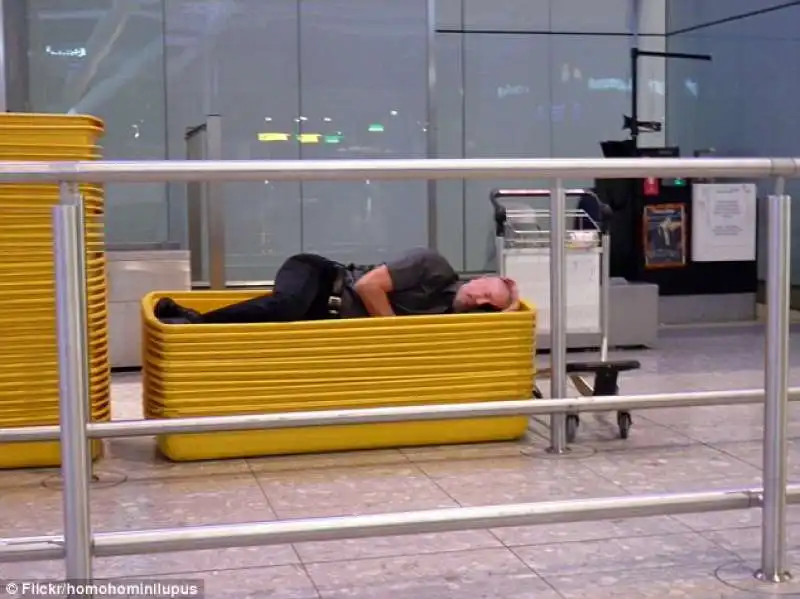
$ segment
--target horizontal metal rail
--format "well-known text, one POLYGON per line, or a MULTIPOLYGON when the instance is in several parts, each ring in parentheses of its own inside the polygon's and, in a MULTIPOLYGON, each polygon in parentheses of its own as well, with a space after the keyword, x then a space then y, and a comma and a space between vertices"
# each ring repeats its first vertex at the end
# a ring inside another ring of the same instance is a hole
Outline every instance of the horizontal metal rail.
POLYGON ((793 177, 800 174, 800 158, 558 158, 536 159, 479 159, 318 160, 174 161, 0 162, 0 182, 142 182, 280 180, 301 181, 337 180, 458 179, 495 179, 504 177, 542 179, 678 177, 729 177, 740 178, 793 177))
MULTIPOLYGON (((519 416, 537 416, 553 414, 644 410, 648 409, 751 404, 763 403, 766 394, 763 389, 739 390, 620 396, 510 401, 338 410, 167 419, 119 421, 87 424, 87 436, 92 439, 135 437, 182 433, 200 433, 369 424, 416 421, 519 416)), ((60 426, 0 428, 0 443, 47 441, 59 440, 60 426)), ((789 389, 790 401, 800 401, 800 387, 789 389)))
MULTIPOLYGON (((751 509, 762 506, 762 489, 737 489, 702 492, 562 500, 523 504, 439 509, 345 517, 331 517, 265 522, 98 533, 93 536, 93 555, 100 557, 286 544, 483 529, 551 524, 751 509)), ((0 563, 58 559, 64 556, 64 539, 62 535, 0 539, 0 563)), ((800 484, 787 487, 787 501, 800 504, 800 484)))

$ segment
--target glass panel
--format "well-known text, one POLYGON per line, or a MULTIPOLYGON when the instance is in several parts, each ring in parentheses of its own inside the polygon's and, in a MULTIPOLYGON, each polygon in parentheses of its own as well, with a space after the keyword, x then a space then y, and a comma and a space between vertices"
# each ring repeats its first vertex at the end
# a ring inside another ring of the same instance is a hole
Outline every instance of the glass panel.
MULTIPOLYGON (((437 115, 437 158, 463 158, 464 113, 463 97, 463 67, 462 63, 463 35, 457 34, 439 34, 436 39, 436 65, 437 85, 435 98, 437 115)), ((459 270, 464 270, 464 183, 461 179, 436 182, 437 223, 437 249, 459 270)))
MULTIPOLYGON (((72 112, 96 115, 105 121, 106 133, 101 142, 106 159, 160 160, 166 158, 162 2, 113 2, 109 0, 29 0, 29 56, 31 109, 35 112, 72 112)), ((162 184, 110 185, 106 186, 107 216, 107 239, 110 244, 164 242, 167 238, 167 215, 166 186, 162 184)))
MULTIPOLYGON (((631 100, 629 54, 632 38, 616 36, 555 35, 551 39, 552 64, 553 130, 552 156, 557 157, 602 157, 600 141, 624 139, 629 136, 623 129, 623 115, 631 113, 631 100)), ((568 181, 569 186, 592 187, 593 179, 568 181)), ((642 77, 640 85, 647 87, 647 77, 642 77)))
POLYGON ((668 28, 670 32, 702 25, 731 18, 752 12, 759 11, 786 4, 785 0, 669 0, 667 4, 668 20, 668 28))
MULTIPOLYGON (((298 122, 297 8, 295 0, 240 0, 210 3, 204 0, 172 0, 167 3, 169 132, 171 158, 185 157, 185 128, 203 123, 207 114, 216 113, 222 117, 224 159, 299 159, 298 122)), ((270 280, 285 258, 300 251, 300 195, 298 182, 263 182, 225 183, 228 280, 270 280)), ((179 185, 172 190, 175 201, 185 197, 185 186, 179 185)))
POLYGON ((454 29, 463 29, 463 8, 464 0, 434 0, 435 4, 436 18, 436 24, 437 28, 454 29))
MULTIPOLYGON (((635 10, 636 2, 632 0, 594 0, 590 2, 583 0, 551 0, 551 31, 556 32, 620 33, 631 33, 635 31, 634 23, 636 19, 635 10)), ((653 0, 644 0, 645 3, 653 0)), ((641 33, 650 33, 648 30, 641 33)))
MULTIPOLYGON (((551 144, 551 124, 553 108, 551 100, 548 36, 515 34, 501 35, 467 34, 465 38, 464 70, 465 74, 465 157, 549 157, 551 144)), ((466 269, 470 271, 494 270, 494 233, 489 198, 490 189, 501 187, 548 186, 547 182, 496 180, 467 182, 465 205, 466 269)))
MULTIPOLYGON (((800 136, 800 124, 796 118, 796 99, 800 93, 800 76, 793 67, 800 52, 800 41, 794 27, 800 17, 800 7, 787 8, 715 25, 685 34, 677 34, 669 38, 669 48, 673 51, 709 53, 714 61, 710 63, 694 63, 675 61, 669 65, 669 134, 671 142, 681 144, 687 154, 694 149, 714 148, 719 156, 789 156, 796 153, 797 140, 800 136)), ((792 283, 800 281, 800 252, 794 244, 792 256, 792 283)), ((772 192, 773 181, 759 181, 759 192, 762 197, 772 192)), ((800 192, 800 184, 789 180, 786 192, 795 195, 800 192)), ((800 235, 800 221, 793 220, 793 235, 800 235)), ((761 254, 760 272, 763 277, 765 263, 761 254)))
MULTIPOLYGON (((304 137, 300 152, 305 159, 425 158, 427 153, 427 8, 425 0, 334 0, 301 3, 301 127, 304 137)), ((377 262, 409 247, 428 245, 426 181, 383 182, 366 180, 354 182, 312 182, 303 185, 303 247, 305 251, 320 253, 345 262, 377 262)))
POLYGON ((469 30, 530 31, 543 32, 550 31, 550 0, 464 0, 464 29, 469 30))

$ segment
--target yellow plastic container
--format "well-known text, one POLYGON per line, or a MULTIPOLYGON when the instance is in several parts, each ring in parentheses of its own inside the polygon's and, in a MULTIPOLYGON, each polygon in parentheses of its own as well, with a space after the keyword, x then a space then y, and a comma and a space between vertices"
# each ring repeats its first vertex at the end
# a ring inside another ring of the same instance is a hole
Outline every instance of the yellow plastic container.
MULTIPOLYGON (((52 402, 52 405, 57 406, 59 402, 58 381, 52 381, 46 385, 36 385, 32 383, 7 385, 1 392, 4 401, 14 402, 28 398, 36 398, 43 406, 47 401, 52 402)), ((105 381, 101 381, 91 386, 90 397, 92 405, 104 405, 109 404, 110 399, 110 377, 105 381)))
MULTIPOLYGON (((0 192, 0 214, 7 214, 23 205, 29 206, 31 210, 42 208, 42 212, 30 212, 35 216, 29 218, 35 218, 42 222, 49 217, 52 221, 52 208, 59 200, 56 198, 29 196, 31 197, 4 196, 0 192)), ((105 210, 105 201, 101 198, 93 198, 90 196, 84 196, 84 209, 86 214, 93 215, 103 215, 105 210)))
MULTIPOLYGON (((534 373, 535 313, 527 304, 520 312, 505 314, 474 314, 233 325, 165 325, 154 319, 153 308, 158 299, 167 295, 186 307, 207 311, 253 297, 256 293, 240 292, 151 293, 142 300, 143 334, 143 410, 147 418, 163 418, 355 408, 506 400, 532 396, 534 373)), ((505 440, 520 437, 527 428, 527 417, 503 417, 441 422, 397 423, 304 429, 160 436, 157 443, 162 453, 172 460, 179 461, 406 446, 505 440)))
MULTIPOLYGON (((55 199, 59 198, 60 192, 59 184, 24 183, 2 183, 0 186, 0 198, 5 194, 38 197, 51 197, 55 199)), ((104 187, 100 184, 80 183, 79 190, 85 195, 87 194, 102 198, 104 193, 104 187)))
POLYGON ((59 145, 53 144, 45 146, 0 143, 0 158, 5 160, 22 161, 80 161, 97 160, 102 157, 102 148, 95 146, 59 145))
MULTIPOLYGON (((0 427, 5 428, 11 428, 19 426, 31 426, 30 422, 36 425, 56 424, 59 420, 59 409, 57 404, 51 408, 31 409, 4 407, 0 408, 0 427)), ((107 402, 104 404, 93 405, 91 411, 92 420, 105 420, 110 414, 110 404, 107 402)))
POLYGON ((96 145, 103 134, 103 127, 96 127, 76 125, 64 125, 56 127, 39 125, 21 125, 7 124, 0 120, 0 138, 6 143, 11 143, 17 140, 25 144, 47 146, 53 144, 89 147, 96 145))
POLYGON ((56 129, 60 129, 64 127, 81 127, 98 132, 101 136, 105 128, 102 120, 96 117, 89 115, 85 115, 38 113, 12 113, 0 113, 0 126, 46 127, 56 129))
MULTIPOLYGON (((0 444, 0 470, 31 468, 53 468, 61 466, 61 455, 60 442, 39 442, 4 444, 0 444)), ((96 440, 91 442, 90 448, 93 462, 104 456, 104 446, 102 440, 96 440)))
MULTIPOLYGON (((0 184, 0 426, 25 426, 57 423, 59 395, 52 224, 52 207, 60 201, 60 187, 56 184, 0 184)), ((103 132, 102 120, 86 116, 0 113, 0 160, 33 161, 63 161, 92 160, 102 157, 99 142, 103 132)), ((79 187, 83 196, 86 219, 88 315, 91 413, 95 419, 110 419, 110 373, 107 322, 107 285, 104 254, 104 191, 101 185, 83 184, 79 187)), ((20 445, 0 446, 0 468, 59 466, 60 460, 59 443, 29 443, 20 445)), ((92 442, 93 455, 98 458, 103 448, 101 442, 92 442)))
MULTIPOLYGON (((61 466, 61 454, 60 441, 48 441, 46 442, 39 442, 0 444, 0 470, 31 468, 52 468, 61 466)), ((101 458, 104 453, 104 445, 102 440, 95 440, 90 442, 90 450, 93 461, 101 458)), ((54 425, 58 423, 58 417, 54 420, 20 424, 16 426, 54 425)), ((106 422, 111 420, 110 411, 94 421, 106 422)))

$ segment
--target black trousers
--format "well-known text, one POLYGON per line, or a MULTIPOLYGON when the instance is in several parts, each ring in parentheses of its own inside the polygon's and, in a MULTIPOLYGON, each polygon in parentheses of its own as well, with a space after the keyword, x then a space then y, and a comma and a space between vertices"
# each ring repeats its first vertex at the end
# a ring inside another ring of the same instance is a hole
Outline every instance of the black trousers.
POLYGON ((201 323, 210 324, 284 322, 304 320, 319 320, 330 318, 328 303, 340 267, 335 263, 321 256, 310 254, 299 254, 287 259, 277 272, 272 293, 218 309, 201 315, 201 323))

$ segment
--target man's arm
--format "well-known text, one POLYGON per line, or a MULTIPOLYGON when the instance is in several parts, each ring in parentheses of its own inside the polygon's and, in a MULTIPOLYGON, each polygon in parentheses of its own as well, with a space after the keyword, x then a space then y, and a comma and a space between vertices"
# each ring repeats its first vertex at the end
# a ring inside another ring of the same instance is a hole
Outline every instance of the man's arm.
POLYGON ((372 270, 358 280, 354 287, 355 291, 361 300, 370 316, 394 316, 394 312, 389 301, 388 294, 392 292, 394 288, 393 282, 388 268, 385 264, 372 270))
POLYGON ((411 251, 399 259, 373 269, 359 280, 354 287, 370 316, 395 316, 389 300, 389 294, 395 291, 401 291, 429 283, 433 285, 447 285, 458 277, 444 257, 432 250, 420 249, 411 251))

